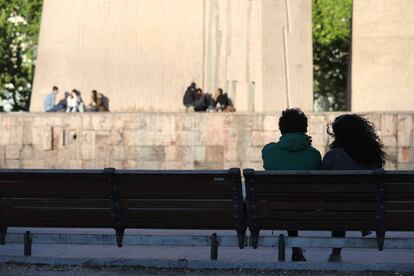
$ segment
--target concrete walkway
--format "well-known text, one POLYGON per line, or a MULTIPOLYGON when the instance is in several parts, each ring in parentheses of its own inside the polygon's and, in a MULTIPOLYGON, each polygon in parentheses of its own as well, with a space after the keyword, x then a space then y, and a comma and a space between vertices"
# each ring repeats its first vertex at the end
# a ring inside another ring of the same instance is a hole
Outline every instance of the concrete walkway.
MULTIPOLYGON (((276 248, 259 248, 255 250, 251 248, 240 249, 236 248, 219 248, 219 261, 210 261, 210 247, 160 247, 126 246, 120 248, 113 246, 52 245, 32 244, 32 257, 23 257, 23 244, 8 244, 0 247, 0 262, 12 261, 34 263, 42 263, 68 265, 94 264, 99 265, 108 264, 131 265, 162 267, 207 268, 249 268, 262 269, 266 268, 273 269, 297 269, 299 264, 288 262, 278 264, 276 248)), ((343 249, 343 264, 326 263, 331 250, 323 249, 307 249, 305 253, 308 263, 300 264, 299 268, 307 269, 340 270, 352 271, 365 270, 414 271, 414 250, 385 250, 381 252, 376 250, 343 249)), ((90 230, 76 229, 26 229, 10 228, 8 232, 22 232, 29 230, 35 233, 114 233, 111 229, 90 230)), ((155 234, 159 235, 166 234, 171 235, 210 234, 214 231, 181 231, 147 230, 127 230, 126 234, 155 234)), ((391 232, 386 235, 392 237, 407 237, 414 238, 414 233, 391 232)), ((329 232, 299 232, 303 236, 329 236, 329 232)), ((263 231, 263 234, 278 236, 281 232, 263 231)), ((217 231, 218 234, 227 235, 235 234, 231 231, 217 231)), ((347 236, 361 237, 359 232, 350 232, 347 236)), ((290 251, 288 251, 286 260, 290 260, 290 251)))

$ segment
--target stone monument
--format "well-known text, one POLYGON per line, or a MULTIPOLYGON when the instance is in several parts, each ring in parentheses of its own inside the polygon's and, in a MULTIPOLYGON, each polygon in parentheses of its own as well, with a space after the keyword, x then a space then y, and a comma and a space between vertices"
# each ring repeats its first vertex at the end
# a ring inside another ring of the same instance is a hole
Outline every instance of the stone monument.
POLYGON ((93 88, 110 98, 110 111, 123 112, 153 111, 158 112, 175 112, 183 110, 182 97, 187 86, 193 81, 208 92, 213 93, 216 88, 221 87, 231 96, 238 111, 259 112, 278 111, 287 107, 299 106, 306 111, 313 111, 312 80, 312 47, 311 0, 117 0, 44 0, 37 64, 30 111, 42 111, 42 100, 54 84, 64 91, 69 91, 75 88, 81 91, 85 101, 89 103, 89 93, 93 88))
POLYGON ((352 110, 357 112, 378 111, 414 111, 414 105, 414 0, 354 0, 353 4, 352 57, 352 110))

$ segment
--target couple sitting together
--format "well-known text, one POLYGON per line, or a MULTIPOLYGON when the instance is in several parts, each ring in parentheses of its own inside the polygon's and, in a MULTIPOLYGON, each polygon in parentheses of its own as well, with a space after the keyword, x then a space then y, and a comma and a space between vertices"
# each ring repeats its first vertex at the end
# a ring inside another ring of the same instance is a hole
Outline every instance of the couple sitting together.
MULTIPOLYGON (((279 128, 282 135, 279 142, 267 144, 262 151, 263 164, 265 170, 371 170, 381 168, 385 165, 386 152, 384 152, 383 145, 376 133, 373 124, 363 117, 355 114, 350 114, 342 115, 336 118, 327 131, 329 135, 334 139, 330 146, 330 151, 327 152, 322 160, 320 152, 310 145, 312 142, 311 137, 306 135, 307 132, 308 122, 306 115, 299 109, 288 109, 283 111, 279 121, 279 128)), ((302 249, 295 246, 292 250, 292 261, 306 261, 302 249)), ((333 248, 329 261, 341 261, 341 248, 333 248)), ((345 237, 345 231, 332 231, 332 237, 345 237)), ((298 237, 298 231, 293 230, 288 232, 289 237, 298 237)), ((370 233, 362 233, 366 235, 370 233)))

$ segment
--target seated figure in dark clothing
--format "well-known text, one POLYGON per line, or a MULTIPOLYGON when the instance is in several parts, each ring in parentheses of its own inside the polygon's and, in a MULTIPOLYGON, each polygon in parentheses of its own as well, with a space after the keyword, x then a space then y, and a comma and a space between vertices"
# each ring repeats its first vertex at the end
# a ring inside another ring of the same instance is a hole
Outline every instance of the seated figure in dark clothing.
POLYGON ((219 88, 217 90, 217 96, 215 101, 216 103, 216 109, 219 113, 220 112, 224 110, 230 105, 229 100, 227 93, 223 93, 223 89, 219 88))
POLYGON ((183 97, 183 103, 186 108, 186 110, 193 108, 196 100, 196 92, 197 88, 196 87, 196 83, 192 82, 190 86, 187 89, 183 97))
MULTIPOLYGON (((373 124, 363 117, 355 114, 348 114, 337 117, 332 124, 332 131, 328 130, 328 134, 335 139, 330 146, 330 150, 324 157, 322 163, 322 170, 369 170, 383 168, 385 163, 386 155, 383 149, 383 145, 380 139, 376 133, 373 124)), ((341 262, 341 248, 333 248, 329 261, 334 262, 341 262)), ((332 231, 332 237, 345 237, 345 231, 332 231)), ((362 232, 363 236, 368 235, 370 232, 362 232)))
POLYGON ((208 99, 203 92, 202 89, 198 88, 196 91, 196 96, 194 106, 194 111, 199 112, 203 112, 208 110, 209 104, 208 99))
MULTIPOLYGON (((283 114, 279 119, 279 129, 282 135, 278 142, 273 142, 265 145, 262 151, 263 166, 265 170, 320 170, 321 158, 320 152, 311 145, 311 138, 306 135, 308 127, 308 120, 305 114, 299 109, 295 108, 293 109, 287 109, 281 113, 283 114)), ((299 247, 292 247, 292 261, 307 261, 303 254, 303 250, 299 247)), ((295 228, 288 231, 288 237, 298 237, 298 232, 295 228)))

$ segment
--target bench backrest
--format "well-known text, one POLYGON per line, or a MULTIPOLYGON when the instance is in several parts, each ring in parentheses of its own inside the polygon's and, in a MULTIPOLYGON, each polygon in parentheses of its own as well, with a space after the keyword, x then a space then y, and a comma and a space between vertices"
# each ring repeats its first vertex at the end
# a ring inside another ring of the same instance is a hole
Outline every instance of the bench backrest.
POLYGON ((247 168, 244 172, 246 185, 248 224, 254 240, 257 238, 261 229, 288 230, 374 230, 378 233, 384 233, 389 230, 414 231, 414 172, 386 172, 382 170, 374 171, 255 171, 247 168))
POLYGON ((376 183, 370 172, 365 172, 361 174, 341 174, 305 172, 268 172, 258 171, 250 173, 245 170, 247 198, 247 207, 252 219, 250 224, 253 228, 252 222, 260 229, 291 230, 373 230, 376 226, 376 183))
POLYGON ((112 228, 110 200, 108 196, 108 188, 106 178, 102 171, 90 171, 84 170, 80 171, 60 170, 0 170, 0 219, 3 225, 10 227, 65 227, 112 228))
POLYGON ((384 212, 384 228, 388 231, 414 231, 414 171, 388 171, 383 175, 381 177, 381 181, 379 184, 383 190, 384 212))
POLYGON ((236 227, 242 227, 244 223, 243 202, 241 184, 240 169, 229 171, 117 171, 114 175, 114 182, 118 187, 120 194, 121 216, 122 224, 127 228, 181 229, 236 229, 236 227))
POLYGON ((61 227, 114 228, 117 232, 118 244, 122 243, 123 232, 125 228, 158 229, 236 229, 242 245, 246 229, 244 212, 240 169, 235 169, 216 171, 139 171, 117 171, 113 169, 106 169, 102 171, 94 170, 89 171, 59 170, 0 170, 0 228, 11 227, 61 227))

